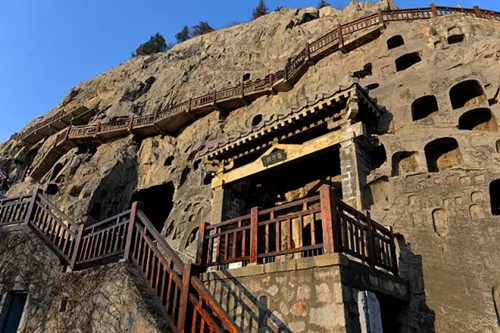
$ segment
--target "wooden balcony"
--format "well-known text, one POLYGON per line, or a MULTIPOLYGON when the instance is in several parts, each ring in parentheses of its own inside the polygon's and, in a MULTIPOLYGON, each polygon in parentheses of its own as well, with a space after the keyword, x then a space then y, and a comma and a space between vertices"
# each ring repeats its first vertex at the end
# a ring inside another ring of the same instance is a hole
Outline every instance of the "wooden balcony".
POLYGON ((260 211, 258 207, 252 208, 250 214, 212 225, 203 222, 200 227, 200 236, 198 245, 197 262, 202 267, 220 266, 225 267, 230 263, 256 264, 314 256, 330 253, 342 253, 352 257, 372 267, 382 269, 395 275, 398 275, 396 252, 393 231, 372 220, 369 213, 362 213, 349 206, 334 196, 334 190, 324 184, 319 195, 260 211))

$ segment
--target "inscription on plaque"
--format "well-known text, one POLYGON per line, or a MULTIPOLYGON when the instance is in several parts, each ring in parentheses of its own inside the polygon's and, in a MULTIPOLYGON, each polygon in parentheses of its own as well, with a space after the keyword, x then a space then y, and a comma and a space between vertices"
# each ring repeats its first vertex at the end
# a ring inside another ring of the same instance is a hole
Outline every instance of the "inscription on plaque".
POLYGON ((287 155, 286 151, 280 149, 274 151, 268 155, 262 157, 262 162, 265 167, 287 159, 287 155))

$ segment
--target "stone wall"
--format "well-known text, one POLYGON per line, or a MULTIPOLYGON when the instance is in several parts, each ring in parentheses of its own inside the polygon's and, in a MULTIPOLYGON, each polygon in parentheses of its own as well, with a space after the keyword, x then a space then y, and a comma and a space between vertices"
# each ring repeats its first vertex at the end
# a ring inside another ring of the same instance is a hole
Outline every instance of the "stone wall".
MULTIPOLYGON (((358 309, 358 292, 363 290, 376 293, 380 297, 385 297, 395 304, 401 301, 400 309, 407 309, 412 296, 408 286, 404 280, 370 268, 350 260, 346 256, 335 254, 329 254, 320 256, 252 266, 202 274, 202 280, 214 296, 240 327, 246 332, 276 331, 287 332, 361 332, 360 315, 358 309)), ((402 319, 400 326, 410 332, 409 327, 414 324, 416 312, 407 312, 402 319)), ((433 329, 433 317, 418 328, 421 329, 433 329)), ((424 305, 418 314, 424 316, 424 305)))
POLYGON ((170 331, 164 315, 154 299, 147 293, 147 287, 140 276, 135 274, 134 269, 124 262, 76 272, 65 272, 66 268, 61 265, 58 258, 49 249, 28 227, 22 227, 15 231, 0 230, 0 309, 4 309, 6 294, 11 291, 20 291, 29 292, 20 327, 20 332, 48 332, 52 333, 75 332, 87 333, 94 332, 132 332, 149 333, 170 331))

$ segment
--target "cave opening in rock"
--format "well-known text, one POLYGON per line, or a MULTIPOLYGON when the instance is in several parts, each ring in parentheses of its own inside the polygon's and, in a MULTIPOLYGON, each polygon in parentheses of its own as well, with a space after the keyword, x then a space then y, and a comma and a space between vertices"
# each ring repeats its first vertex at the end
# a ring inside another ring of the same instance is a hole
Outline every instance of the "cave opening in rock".
POLYGON ((436 97, 433 95, 429 95, 427 96, 423 96, 415 100, 412 104, 411 109, 412 117, 413 121, 435 116, 438 113, 439 109, 436 97))
POLYGON ((418 52, 414 52, 412 53, 406 54, 396 59, 396 68, 397 72, 405 70, 412 66, 421 61, 421 58, 418 52))
POLYGON ((489 186, 490 196, 491 211, 492 215, 500 215, 500 179, 495 179, 497 180, 492 181, 489 186))
POLYGON ((56 164, 51 175, 50 179, 51 181, 54 180, 61 171, 63 168, 63 164, 59 163, 57 164, 56 164))
POLYGON ((416 152, 403 151, 393 154, 392 159, 392 169, 391 176, 397 176, 402 174, 414 172, 418 170, 418 163, 416 157, 416 152))
POLYGON ((433 141, 429 143, 425 146, 425 154, 427 162, 428 170, 430 172, 438 172, 452 167, 458 165, 462 163, 462 156, 457 141, 453 138, 440 138, 433 141))
POLYGON ((466 106, 480 103, 482 101, 487 100, 483 89, 481 85, 478 81, 474 80, 466 80, 468 81, 461 82, 457 84, 450 89, 450 98, 452 105, 453 109, 455 109, 466 106))
POLYGON ((448 44, 452 44, 459 43, 463 42, 465 37, 464 34, 456 34, 448 37, 447 40, 448 44))
POLYGON ((387 44, 388 50, 390 50, 398 47, 404 45, 404 40, 402 36, 401 35, 397 35, 392 37, 387 40, 387 44))
POLYGON ((173 206, 173 197, 175 190, 173 182, 168 182, 168 183, 151 187, 135 192, 132 197, 131 202, 138 201, 143 202, 143 211, 158 231, 161 232, 173 206))
POLYGON ((45 192, 47 195, 53 195, 57 194, 59 189, 57 184, 49 184, 46 189, 45 192))
POLYGON ((459 121, 458 128, 462 130, 473 130, 492 131, 496 131, 498 128, 497 124, 491 113, 490 109, 486 108, 478 108, 466 112, 460 116, 459 121))

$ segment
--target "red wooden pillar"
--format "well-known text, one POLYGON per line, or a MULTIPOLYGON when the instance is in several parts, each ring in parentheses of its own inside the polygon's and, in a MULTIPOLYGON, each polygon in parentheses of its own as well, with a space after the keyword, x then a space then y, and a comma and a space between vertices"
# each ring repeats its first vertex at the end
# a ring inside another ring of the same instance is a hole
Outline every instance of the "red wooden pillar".
POLYGON ((206 226, 210 224, 204 221, 200 223, 199 232, 197 247, 196 262, 196 263, 202 267, 206 267, 207 263, 208 245, 206 242, 205 234, 206 230, 206 226))
POLYGON ((251 223, 250 234, 250 263, 255 264, 257 263, 258 257, 258 207, 253 207, 250 214, 251 218, 250 225, 251 223))
POLYGON ((80 224, 78 228, 78 232, 75 240, 75 244, 73 250, 72 256, 70 260, 70 269, 73 270, 74 270, 75 264, 78 257, 78 252, 80 247, 81 241, 81 240, 85 226, 83 223, 81 224, 80 224))
POLYGON ((379 24, 382 24, 383 26, 384 23, 382 10, 380 9, 378 9, 378 12, 377 12, 379 24))
POLYGON ((181 333, 185 332, 188 306, 190 286, 191 284, 190 282, 192 274, 192 264, 189 263, 184 266, 183 277, 182 275, 181 294, 179 302, 177 331, 181 333))
POLYGON ((138 210, 142 210, 143 206, 142 202, 135 201, 137 202, 133 202, 130 213, 128 226, 127 227, 127 232, 125 236, 126 238, 124 254, 124 260, 126 260, 130 259, 130 255, 132 239, 132 235, 134 228, 135 221, 137 213, 138 210))
POLYGON ((321 213, 322 225, 323 241, 324 253, 333 253, 339 250, 338 244, 334 239, 334 231, 335 233, 335 238, 337 238, 338 231, 337 224, 336 208, 335 199, 335 195, 334 191, 331 187, 327 185, 323 185, 320 189, 320 199, 321 213))
POLYGON ((368 263, 371 267, 375 267, 375 239, 373 229, 373 225, 370 212, 366 211, 365 213, 367 218, 367 223, 368 233, 367 237, 368 257, 368 263))
POLYGON ((131 115, 130 118, 128 126, 128 132, 132 132, 134 120, 134 115, 131 115))
POLYGON ((30 222, 34 217, 36 210, 36 203, 38 195, 40 195, 42 192, 43 191, 39 188, 35 190, 32 195, 30 201, 25 219, 25 224, 29 224, 30 222))
POLYGON ((339 49, 341 49, 341 51, 344 47, 344 41, 342 32, 342 28, 340 24, 338 24, 337 27, 337 34, 339 49))
POLYGON ((477 5, 473 7, 474 11, 476 17, 481 18, 482 18, 482 14, 480 9, 477 5))
POLYGON ((436 7, 434 3, 431 3, 430 6, 432 13, 434 17, 437 17, 438 15, 436 7))
POLYGON ((391 263, 392 269, 392 273, 393 271, 394 275, 398 275, 398 270, 397 257, 395 240, 393 227, 391 225, 390 229, 391 245, 391 257, 393 258, 393 262, 391 263))

